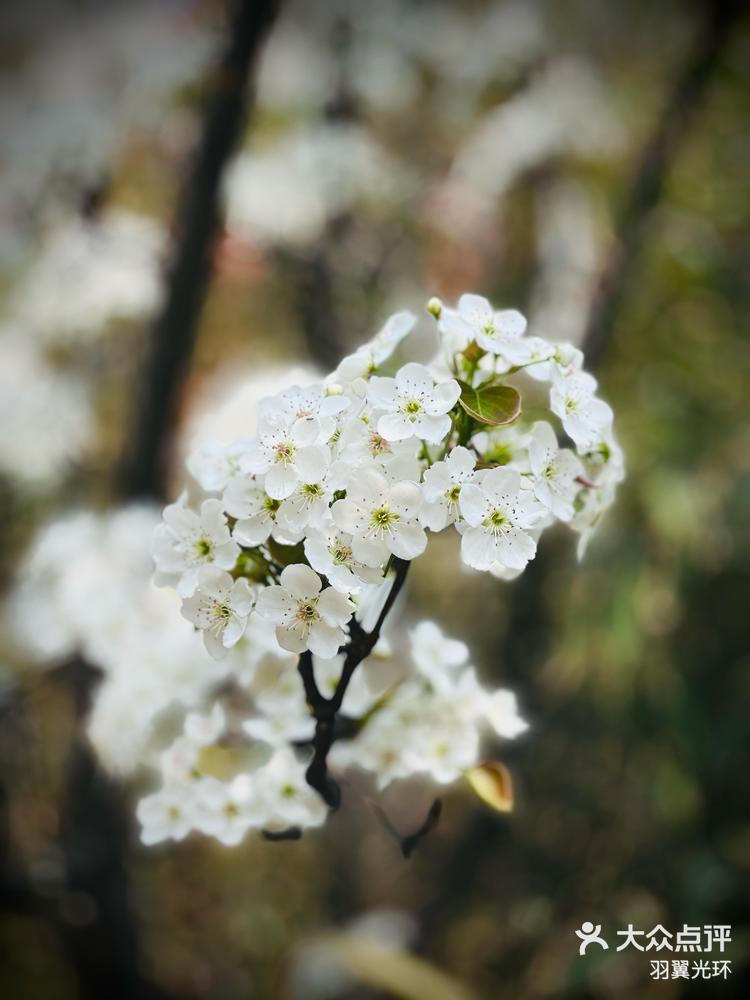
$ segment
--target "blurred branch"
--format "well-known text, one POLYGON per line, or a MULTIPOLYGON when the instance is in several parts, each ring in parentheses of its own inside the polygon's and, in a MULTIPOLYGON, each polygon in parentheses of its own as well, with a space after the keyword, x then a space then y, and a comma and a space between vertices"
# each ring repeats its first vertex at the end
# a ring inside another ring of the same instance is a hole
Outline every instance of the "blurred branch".
POLYGON ((616 317, 638 261, 648 221, 662 194, 666 178, 690 124, 724 51, 732 27, 742 11, 742 4, 737 0, 712 0, 706 7, 691 51, 669 97, 652 135, 646 145, 615 227, 616 235, 615 241, 599 281, 582 344, 588 367, 594 368, 601 358, 612 331, 616 317))
POLYGON ((336 737, 336 721, 349 685, 356 669, 371 652, 378 641, 384 623, 404 584, 410 563, 398 558, 393 558, 394 576, 393 583, 374 627, 370 632, 365 632, 353 618, 350 627, 350 639, 345 648, 345 660, 337 686, 331 698, 325 698, 321 693, 315 680, 312 655, 309 651, 303 652, 299 657, 298 670, 303 683, 307 702, 316 721, 315 733, 312 741, 313 756, 306 773, 307 781, 333 810, 339 807, 341 796, 340 788, 328 772, 327 757, 336 737))
MULTIPOLYGON (((146 980, 140 967, 138 930, 128 897, 127 848, 130 826, 117 783, 102 770, 81 730, 99 672, 77 658, 56 673, 70 683, 75 705, 74 743, 67 768, 61 811, 61 848, 66 876, 61 896, 43 905, 21 866, 10 864, 11 847, 6 805, 0 788, 0 868, 3 902, 15 910, 45 910, 57 926, 78 982, 79 995, 93 1000, 161 996, 163 992, 146 980)), ((219 226, 219 197, 222 172, 240 136, 246 118, 248 82, 261 45, 277 11, 278 0, 237 0, 228 29, 227 45, 214 78, 202 134, 181 199, 175 253, 162 314, 155 324, 132 431, 120 475, 120 497, 164 495, 165 455, 211 275, 214 240, 219 226)))
POLYGON ((262 43, 275 17, 280 0, 237 0, 226 51, 213 81, 212 92, 206 111, 203 133, 182 196, 178 218, 177 249, 169 276, 164 308, 154 327, 150 353, 143 376, 143 391, 137 407, 129 450, 121 475, 121 491, 126 496, 164 496, 168 437, 173 425, 211 275, 213 249, 220 222, 220 185, 223 171, 238 142, 245 123, 248 103, 248 82, 262 43))
MULTIPOLYGON (((639 256, 646 225, 663 192, 665 179, 692 117, 719 62, 731 27, 741 10, 737 0, 720 0, 708 4, 693 46, 637 167, 616 228, 616 241, 594 297, 582 346, 587 364, 592 370, 598 366, 610 341, 611 333, 639 256)), ((551 571, 564 557, 561 543, 552 537, 508 593, 505 635, 497 660, 507 667, 509 682, 526 680, 543 660, 554 637, 548 616, 544 614, 545 589, 551 571)), ((422 916, 421 939, 428 940, 448 914, 456 911, 471 892, 476 891, 476 879, 481 877, 485 852, 497 852, 502 829, 494 818, 483 812, 473 817, 443 863, 445 885, 439 906, 433 901, 422 916)))

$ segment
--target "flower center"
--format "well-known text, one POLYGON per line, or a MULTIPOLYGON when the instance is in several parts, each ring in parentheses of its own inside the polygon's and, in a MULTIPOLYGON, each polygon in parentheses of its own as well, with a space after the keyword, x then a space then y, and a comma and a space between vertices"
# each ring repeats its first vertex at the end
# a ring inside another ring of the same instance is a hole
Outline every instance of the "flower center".
POLYGON ((413 398, 406 401, 402 408, 403 413, 412 421, 416 420, 417 416, 422 412, 422 404, 416 399, 413 398))
POLYGON ((387 441, 375 432, 372 432, 369 437, 369 449, 373 457, 383 453, 390 453, 392 449, 387 441))
POLYGON ((334 548, 332 555, 334 563, 338 565, 343 565, 348 564, 352 557, 352 550, 350 546, 341 545, 334 548))
POLYGON ((493 532, 497 532, 510 522, 506 512, 499 508, 492 511, 482 524, 493 532))
POLYGON ((282 441, 274 445, 275 457, 274 461, 277 463, 287 464, 293 460, 296 450, 293 444, 289 441, 282 441))
POLYGON ((211 606, 209 612, 211 621, 210 630, 217 634, 222 633, 229 623, 233 613, 231 607, 218 601, 214 601, 211 606))
POLYGON ((458 502, 460 496, 461 490, 460 485, 455 485, 446 492, 446 498, 449 504, 454 505, 458 502))
POLYGON ((272 518, 276 513, 280 506, 280 501, 265 495, 263 502, 263 508, 272 518))
POLYGON ((296 617, 299 621, 305 624, 311 624, 321 619, 317 611, 317 601, 304 601, 299 603, 297 608, 296 617))
POLYGON ((383 531, 390 528, 392 524, 398 520, 400 516, 393 512, 385 505, 372 511, 371 516, 371 527, 379 531, 383 531))
POLYGON ((307 498, 314 499, 321 497, 323 493, 322 486, 318 483, 305 483, 302 487, 302 492, 307 498))
POLYGON ((209 558, 213 552, 213 543, 206 536, 202 536, 194 542, 194 551, 197 558, 203 559, 209 558))

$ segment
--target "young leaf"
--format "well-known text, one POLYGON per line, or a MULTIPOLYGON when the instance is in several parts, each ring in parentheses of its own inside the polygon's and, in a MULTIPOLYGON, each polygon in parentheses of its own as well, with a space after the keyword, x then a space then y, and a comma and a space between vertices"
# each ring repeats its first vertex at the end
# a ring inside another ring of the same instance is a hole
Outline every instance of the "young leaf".
POLYGON ((504 765, 496 761, 487 761, 466 771, 465 775, 475 793, 492 808, 499 812, 511 812, 513 807, 513 787, 510 773, 504 765))
POLYGON ((480 423, 492 426, 497 426, 510 423, 519 415, 521 408, 520 396, 515 388, 501 384, 484 384, 475 388, 459 380, 461 391, 459 399, 460 405, 467 414, 480 423))

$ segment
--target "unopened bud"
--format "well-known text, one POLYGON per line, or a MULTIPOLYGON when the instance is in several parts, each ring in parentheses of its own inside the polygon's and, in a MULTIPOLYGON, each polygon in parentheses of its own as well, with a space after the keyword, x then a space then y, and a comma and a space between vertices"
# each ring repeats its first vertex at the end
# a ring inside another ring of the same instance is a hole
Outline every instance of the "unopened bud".
POLYGON ((437 321, 440 317, 443 309, 443 303, 438 297, 433 297, 426 303, 426 311, 432 315, 437 321))

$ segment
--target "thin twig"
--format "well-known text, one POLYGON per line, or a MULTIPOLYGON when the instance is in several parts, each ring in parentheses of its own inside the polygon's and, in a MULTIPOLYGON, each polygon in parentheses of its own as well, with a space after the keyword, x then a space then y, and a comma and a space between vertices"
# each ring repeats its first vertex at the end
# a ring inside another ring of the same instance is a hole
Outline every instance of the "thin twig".
POLYGON ((370 632, 365 632, 354 619, 350 627, 350 639, 345 648, 345 657, 341 675, 331 698, 325 698, 320 692, 315 679, 311 652, 307 651, 300 655, 298 669, 305 691, 306 699, 316 723, 315 733, 312 741, 313 755, 306 773, 307 781, 333 810, 339 807, 341 797, 340 788, 329 774, 327 764, 328 754, 336 738, 337 718, 347 690, 356 669, 371 652, 377 642, 386 619, 404 584, 410 563, 395 557, 393 561, 394 576, 393 583, 374 627, 370 632))

